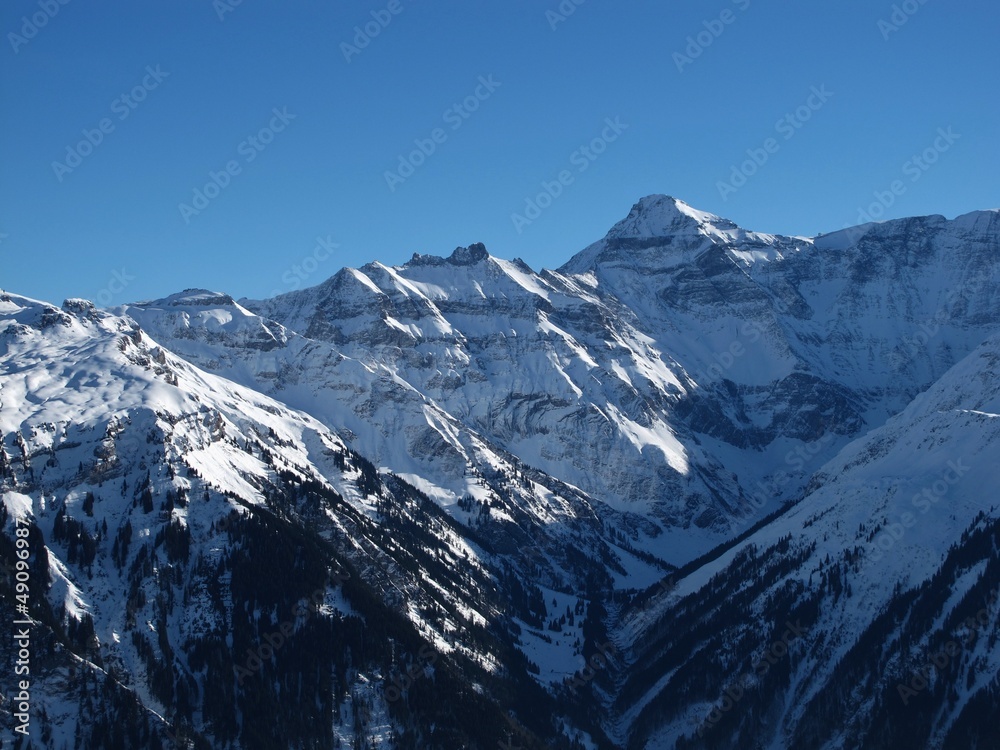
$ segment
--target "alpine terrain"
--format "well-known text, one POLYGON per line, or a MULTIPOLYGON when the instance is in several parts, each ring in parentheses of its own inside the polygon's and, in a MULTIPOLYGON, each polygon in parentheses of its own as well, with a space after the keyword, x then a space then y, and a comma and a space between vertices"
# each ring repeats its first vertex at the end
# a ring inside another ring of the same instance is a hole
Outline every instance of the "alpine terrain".
POLYGON ((416 254, 405 265, 345 268, 317 286, 258 301, 197 288, 108 310, 74 298, 58 306, 5 292, 0 297, 0 615, 9 626, 0 642, 0 710, 5 738, 18 748, 524 748, 796 748, 998 748, 1000 740, 1000 210, 893 220, 807 238, 750 231, 669 196, 644 197, 602 238, 553 271, 494 256, 481 243, 458 248, 446 257, 416 254))

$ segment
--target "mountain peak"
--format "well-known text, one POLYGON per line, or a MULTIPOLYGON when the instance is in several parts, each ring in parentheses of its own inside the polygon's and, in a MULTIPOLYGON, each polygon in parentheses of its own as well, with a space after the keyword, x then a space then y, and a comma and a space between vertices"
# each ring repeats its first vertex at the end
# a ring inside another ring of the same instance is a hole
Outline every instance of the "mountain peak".
POLYGON ((489 256, 487 249, 483 243, 474 243, 466 247, 459 247, 455 249, 451 256, 447 259, 450 264, 457 265, 473 265, 489 256))
POLYGON ((178 307, 224 307, 233 306, 237 303, 230 295, 201 288, 190 288, 157 300, 144 300, 133 304, 134 306, 155 308, 178 307))
POLYGON ((447 259, 432 255, 422 255, 415 252, 407 265, 437 265, 448 264, 458 266, 471 266, 489 257, 489 253, 482 242, 472 244, 467 247, 457 247, 447 259))
POLYGON ((760 238, 765 237, 745 231, 731 221, 711 213, 694 208, 682 200, 667 195, 655 194, 643 198, 633 205, 628 215, 613 226, 603 239, 586 248, 561 267, 561 271, 571 273, 584 273, 594 268, 596 264, 609 261, 614 262, 627 258, 630 266, 638 262, 648 268, 659 268, 663 263, 665 249, 670 248, 671 264, 678 261, 685 253, 699 252, 711 244, 729 245, 749 237, 760 238), (642 261, 636 256, 636 252, 644 254, 642 261))
POLYGON ((696 209, 681 200, 667 195, 657 194, 644 197, 635 204, 626 218, 616 224, 608 233, 609 238, 633 238, 660 237, 693 232, 704 233, 703 229, 726 230, 734 230, 739 228, 733 222, 714 214, 696 209))

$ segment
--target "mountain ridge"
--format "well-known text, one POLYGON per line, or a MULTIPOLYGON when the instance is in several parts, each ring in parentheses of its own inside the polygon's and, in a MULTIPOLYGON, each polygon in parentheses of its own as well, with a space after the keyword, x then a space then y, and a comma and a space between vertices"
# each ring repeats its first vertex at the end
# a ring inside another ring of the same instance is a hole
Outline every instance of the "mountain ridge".
POLYGON ((940 623, 964 622, 1000 574, 1000 519, 990 497, 1000 440, 995 370, 1000 358, 1000 211, 905 219, 809 238, 754 233, 667 196, 648 196, 601 239, 553 271, 492 256, 481 243, 393 267, 374 262, 269 300, 249 300, 199 288, 103 311, 77 298, 56 306, 11 294, 0 294, 0 562, 13 562, 13 526, 27 523, 32 532, 32 615, 51 647, 34 693, 46 712, 33 739, 46 745, 227 747, 320 746, 364 742, 371 747, 489 747, 514 737, 525 748, 835 747, 903 740, 958 748, 994 737, 976 717, 1000 710, 1000 668, 987 639, 977 640, 917 701, 932 719, 913 721, 896 688, 938 644, 940 623), (282 700, 304 678, 325 729, 282 700), (755 667, 779 642, 786 653, 754 678, 755 667), (306 619, 288 614, 312 595, 321 604, 306 619), (261 656, 288 622, 287 646, 261 656), (282 741, 268 715, 292 728, 282 741), (871 701, 850 696, 863 680, 871 701))

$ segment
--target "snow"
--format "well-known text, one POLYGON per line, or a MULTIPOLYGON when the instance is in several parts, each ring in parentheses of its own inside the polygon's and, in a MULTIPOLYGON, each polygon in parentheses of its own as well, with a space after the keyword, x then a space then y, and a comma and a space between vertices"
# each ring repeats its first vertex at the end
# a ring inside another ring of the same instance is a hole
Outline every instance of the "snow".
MULTIPOLYGON (((385 473, 395 473, 424 493, 456 522, 438 531, 445 558, 491 572, 507 556, 485 552, 463 536, 473 523, 458 499, 496 500, 494 482, 510 494, 493 514, 497 530, 528 529, 552 547, 573 545, 588 556, 608 548, 620 569, 606 568, 617 589, 640 589, 663 577, 662 563, 684 565, 791 499, 799 504, 615 625, 614 638, 626 649, 641 643, 652 623, 682 597, 701 589, 751 543, 766 549, 785 536, 817 543, 813 559, 783 582, 807 583, 810 564, 860 545, 867 549, 850 606, 819 622, 833 661, 809 663, 793 680, 801 699, 783 708, 793 721, 823 675, 886 603, 895 585, 915 586, 930 578, 978 511, 993 514, 1000 406, 996 377, 1000 210, 887 222, 810 238, 751 232, 669 196, 649 196, 607 234, 556 271, 533 272, 523 263, 470 252, 393 267, 377 263, 343 272, 317 287, 254 303, 200 288, 103 312, 74 299, 61 308, 14 295, 0 295, 0 428, 14 457, 17 435, 29 445, 39 487, 5 489, 2 500, 14 518, 33 518, 49 532, 62 503, 78 519, 86 491, 98 495, 91 524, 106 522, 112 535, 130 514, 129 501, 114 490, 123 477, 134 488, 142 475, 134 467, 158 450, 197 469, 203 483, 257 505, 273 468, 239 446, 248 436, 275 436, 275 467, 328 485, 375 523, 377 498, 360 496, 356 470, 337 470, 331 455, 349 444, 385 473), (864 541, 857 529, 902 523, 908 513, 915 521, 884 551, 864 541), (100 468, 132 466, 109 487, 101 487, 100 468), (749 507, 744 498, 762 485, 769 489, 764 507, 749 507), (622 530, 635 555, 605 536, 608 527, 622 530), (796 433, 796 420, 821 424, 817 435, 796 433)), ((52 543, 53 596, 73 618, 93 614, 101 641, 127 653, 116 571, 96 570, 91 580, 61 560, 62 545, 52 543)), ((420 632, 443 651, 460 650, 499 675, 503 666, 457 639, 463 622, 479 627, 496 618, 469 594, 429 578, 418 584, 455 607, 442 626, 429 620, 402 585, 394 589, 420 632)), ((579 618, 561 634, 522 626, 521 646, 549 686, 581 669, 579 618)), ((577 605, 578 574, 547 558, 543 571, 549 618, 577 605)), ((237 502, 175 508, 171 515, 205 538, 237 502)), ((212 628, 204 592, 193 593, 189 633, 212 628)), ((195 486, 188 478, 153 475, 157 489, 195 486)), ((327 597, 329 612, 351 613, 350 603, 335 589, 327 597)), ((381 677, 357 675, 357 684, 377 699, 381 677)), ((217 557, 226 535, 217 533, 201 550, 217 557)), ((135 539, 149 540, 156 531, 151 521, 135 529, 135 539)), ((331 529, 348 533, 338 513, 325 509, 331 529)), ((141 677, 142 662, 125 654, 125 667, 141 677)), ((975 569, 959 580, 955 597, 975 579, 975 569)), ((706 706, 685 708, 690 720, 706 706)))
MULTIPOLYGON (((520 620, 515 620, 521 629, 520 642, 525 655, 540 668, 538 678, 542 684, 560 684, 566 679, 570 679, 587 665, 577 645, 583 643, 582 626, 583 614, 575 617, 574 626, 565 625, 560 633, 546 628, 537 629, 520 620)), ((563 616, 568 608, 572 613, 579 601, 577 597, 540 586, 548 612, 545 618, 547 626, 549 620, 563 616)))
POLYGON ((377 294, 381 293, 380 289, 375 284, 369 277, 360 271, 355 269, 349 269, 352 276, 373 292, 377 294))
POLYGON ((662 452, 670 466, 680 474, 686 474, 689 469, 685 448, 666 424, 657 421, 650 427, 644 427, 629 419, 614 407, 609 404, 607 408, 613 422, 618 425, 622 432, 635 447, 641 452, 648 446, 654 447, 662 452))
POLYGON ((14 491, 8 491, 3 494, 3 501, 7 508, 13 519, 22 523, 27 523, 33 521, 33 508, 34 502, 31 497, 14 491))
MULTIPOLYGON (((957 543, 971 520, 980 511, 996 516, 995 467, 1000 461, 1000 425, 987 418, 1000 408, 1000 382, 984 376, 1000 358, 1000 338, 994 338, 966 357, 933 386, 883 426, 845 446, 817 475, 820 485, 783 516, 681 580, 667 593, 660 595, 653 606, 631 618, 621 632, 629 648, 642 638, 644 629, 675 602, 705 587, 713 576, 724 573, 734 558, 750 545, 766 550, 787 534, 800 543, 811 540, 818 545, 805 569, 826 558, 841 559, 844 550, 860 545, 864 550, 860 572, 850 575, 853 592, 850 607, 826 615, 810 630, 813 641, 822 633, 832 656, 821 663, 808 659, 799 669, 809 686, 822 685, 822 676, 814 670, 830 670, 887 603, 898 583, 908 589, 930 579, 938 571, 943 551, 957 543), (898 524, 899 536, 882 531, 871 544, 859 537, 859 525, 869 529, 882 524, 898 524), (967 408, 946 408, 952 403, 963 403, 967 408)), ((956 583, 952 606, 978 577, 981 567, 971 569, 956 583)), ((798 722, 814 687, 808 687, 786 711, 798 722)))
POLYGON ((550 302, 550 295, 549 291, 534 275, 530 275, 526 273, 509 261, 493 258, 492 261, 498 265, 503 271, 521 287, 525 290, 550 302))

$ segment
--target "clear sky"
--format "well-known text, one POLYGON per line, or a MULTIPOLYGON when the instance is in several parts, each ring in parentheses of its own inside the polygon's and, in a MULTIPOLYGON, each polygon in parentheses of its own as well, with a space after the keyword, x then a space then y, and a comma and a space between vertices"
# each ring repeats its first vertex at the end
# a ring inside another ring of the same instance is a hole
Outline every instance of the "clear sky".
POLYGON ((861 0, 832 2, 608 0, 376 0, 369 1, 185 0, 146 1, 6 0, 0 10, 0 287, 57 303, 76 295, 113 305, 199 286, 255 298, 318 283, 344 266, 405 262, 414 252, 447 255, 457 246, 482 241, 493 254, 552 269, 600 237, 644 194, 666 193, 760 231, 812 235, 860 222, 874 205, 873 218, 939 213, 949 216, 1000 205, 996 187, 1000 164, 1000 14, 985 0, 861 0), (529 213, 525 201, 544 191, 559 194, 529 213))

